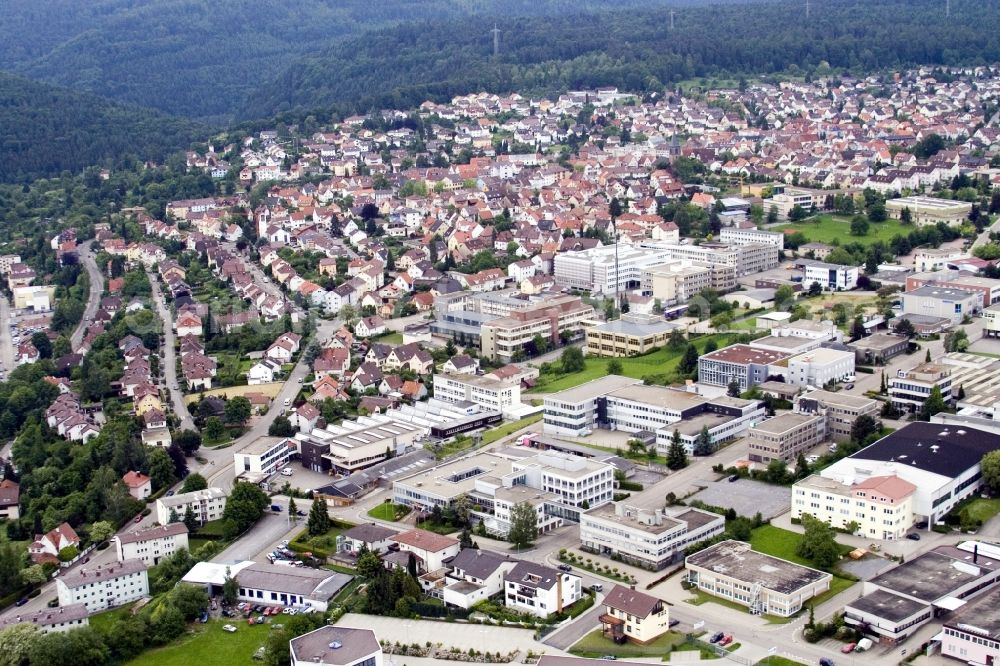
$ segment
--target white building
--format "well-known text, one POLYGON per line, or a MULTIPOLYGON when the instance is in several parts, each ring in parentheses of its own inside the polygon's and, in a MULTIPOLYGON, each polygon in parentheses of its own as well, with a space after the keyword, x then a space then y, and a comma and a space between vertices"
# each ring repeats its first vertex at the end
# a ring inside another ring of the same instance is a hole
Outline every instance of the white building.
POLYGON ((292 639, 289 643, 290 662, 292 666, 383 666, 383 652, 374 632, 368 629, 328 625, 292 639))
POLYGON ((940 221, 951 226, 959 226, 967 221, 973 205, 968 202, 949 200, 923 196, 912 196, 886 200, 886 211, 891 219, 899 220, 904 210, 909 210, 914 225, 918 226, 935 225, 940 221))
POLYGON ((662 263, 666 257, 662 251, 626 245, 608 245, 585 250, 557 253, 553 261, 554 276, 558 284, 598 293, 608 294, 638 288, 641 282, 643 269, 652 265, 662 263))
POLYGON ((446 578, 442 598, 446 605, 468 608, 479 602, 501 593, 504 589, 504 576, 513 569, 517 561, 508 556, 481 549, 467 548, 460 551, 449 563, 450 570, 446 578))
POLYGON ((221 518, 226 505, 228 494, 223 488, 210 487, 201 490, 178 494, 170 497, 161 497, 156 502, 157 521, 162 525, 170 523, 170 516, 172 511, 176 512, 178 519, 182 520, 189 506, 192 510, 197 520, 201 524, 221 518))
POLYGON ((146 563, 136 559, 89 568, 83 567, 69 570, 56 580, 59 604, 63 607, 73 604, 84 604, 90 613, 101 611, 120 606, 149 595, 149 590, 146 563))
POLYGON ((808 514, 838 529, 853 528, 853 533, 864 538, 892 540, 903 538, 913 524, 912 496, 916 490, 915 485, 895 476, 871 477, 851 485, 818 475, 812 475, 794 484, 792 500, 792 518, 801 519, 803 514, 808 514))
POLYGON ((948 319, 954 324, 960 323, 965 316, 970 316, 982 309, 982 297, 978 292, 928 285, 903 293, 900 297, 903 315, 923 315, 948 319))
POLYGON ((286 437, 261 437, 246 448, 233 454, 234 458, 234 474, 237 479, 244 479, 258 482, 276 473, 281 469, 285 467, 297 449, 295 441, 286 437))
POLYGON ((545 617, 562 611, 582 597, 581 577, 535 563, 522 560, 504 576, 504 602, 507 607, 518 611, 527 612, 539 617, 545 617))
POLYGON ((513 408, 521 406, 521 390, 519 382, 499 381, 474 375, 437 373, 433 377, 434 398, 450 403, 471 402, 491 410, 507 413, 513 408))
POLYGON ((803 284, 807 288, 815 282, 820 284, 823 288, 837 291, 854 289, 860 276, 860 271, 858 267, 832 264, 809 260, 804 260, 804 271, 803 284))
POLYGON ((140 560, 148 566, 154 566, 163 558, 171 555, 178 550, 183 549, 189 550, 188 529, 183 522, 177 522, 132 532, 127 532, 113 536, 111 540, 115 546, 119 563, 128 560, 140 560))
POLYGON ((966 663, 984 666, 1000 663, 1000 587, 983 595, 975 601, 962 608, 958 614, 945 622, 943 634, 941 638, 941 654, 966 663))
POLYGON ((818 388, 825 386, 829 381, 842 381, 855 373, 855 354, 851 351, 843 351, 825 348, 818 348, 788 359, 788 371, 785 377, 785 382, 801 386, 812 386, 818 388))
POLYGON ((761 244, 776 246, 780 252, 784 249, 784 233, 762 230, 754 228, 744 229, 733 227, 723 227, 720 233, 719 240, 722 242, 737 245, 761 244))
POLYGON ((669 513, 662 506, 662 497, 657 498, 650 495, 606 505, 582 514, 580 520, 580 541, 583 550, 605 556, 616 556, 625 562, 657 570, 663 569, 680 558, 687 546, 723 533, 725 526, 724 516, 692 508, 683 508, 679 511, 669 513), (644 508, 638 503, 649 504, 644 508))
POLYGON ((420 529, 414 529, 391 536, 390 541, 398 545, 400 550, 412 553, 419 558, 418 570, 425 572, 432 572, 444 568, 444 561, 459 554, 460 548, 460 541, 452 537, 420 529))
POLYGON ((71 631, 89 625, 89 612, 85 604, 73 604, 66 606, 61 606, 57 608, 49 608, 29 613, 20 614, 15 611, 0 619, 0 631, 17 624, 31 624, 43 633, 71 631))

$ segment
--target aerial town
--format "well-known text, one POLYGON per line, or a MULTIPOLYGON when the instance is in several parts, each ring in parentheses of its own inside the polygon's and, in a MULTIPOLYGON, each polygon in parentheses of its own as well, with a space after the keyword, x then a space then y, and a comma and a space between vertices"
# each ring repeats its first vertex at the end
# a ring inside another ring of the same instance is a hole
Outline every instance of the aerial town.
MULTIPOLYGON (((220 193, 147 206, 125 205, 86 228, 61 227, 40 245, 2 243, 0 322, 0 588, 0 646, 14 626, 43 636, 114 626, 121 639, 156 647, 144 656, 111 642, 104 649, 148 663, 180 663, 185 631, 271 664, 429 666, 440 661, 575 666, 731 660, 744 665, 993 664, 1000 656, 1000 73, 990 68, 924 68, 862 78, 835 76, 641 95, 609 86, 544 97, 480 93, 325 122, 282 124, 187 150, 184 168, 220 193)), ((108 168, 92 175, 98 186, 119 176, 108 168)))

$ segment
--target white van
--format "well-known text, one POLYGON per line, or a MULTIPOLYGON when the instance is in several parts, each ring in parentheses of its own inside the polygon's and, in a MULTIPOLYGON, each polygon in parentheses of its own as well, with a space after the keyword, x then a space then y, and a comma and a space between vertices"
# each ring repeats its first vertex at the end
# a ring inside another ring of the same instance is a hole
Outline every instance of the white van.
POLYGON ((291 400, 290 398, 286 398, 285 397, 283 405, 287 407, 290 406, 291 402, 291 400))

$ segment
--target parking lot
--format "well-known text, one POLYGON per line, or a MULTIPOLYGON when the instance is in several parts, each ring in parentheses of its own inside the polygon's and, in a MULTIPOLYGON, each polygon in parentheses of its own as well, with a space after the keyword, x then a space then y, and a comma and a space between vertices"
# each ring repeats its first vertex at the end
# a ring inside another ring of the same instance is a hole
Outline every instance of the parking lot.
POLYGON ((731 508, 744 515, 760 512, 765 520, 769 519, 788 511, 791 500, 791 488, 769 484, 744 478, 734 482, 724 479, 716 482, 707 482, 705 489, 695 495, 692 499, 697 499, 709 505, 722 507, 727 509, 731 508))

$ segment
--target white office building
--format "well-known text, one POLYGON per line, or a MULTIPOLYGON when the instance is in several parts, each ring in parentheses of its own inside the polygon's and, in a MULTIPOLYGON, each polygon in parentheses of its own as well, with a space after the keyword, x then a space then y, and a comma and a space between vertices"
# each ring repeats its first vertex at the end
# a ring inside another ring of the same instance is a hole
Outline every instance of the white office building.
POLYGON ((970 316, 982 308, 982 296, 978 292, 929 285, 905 292, 900 297, 903 315, 921 315, 948 319, 954 324, 960 323, 965 316, 970 316))
POLYGON ((136 559, 89 568, 83 567, 69 570, 56 580, 60 607, 73 604, 84 604, 89 612, 93 613, 117 607, 149 595, 147 567, 143 561, 136 559))
POLYGON ((578 251, 557 253, 553 261, 554 277, 559 285, 590 291, 594 293, 613 294, 617 291, 622 291, 638 288, 641 282, 643 268, 664 262, 664 252, 651 249, 619 244, 599 247, 578 251))
POLYGON ((842 381, 854 374, 856 357, 854 351, 843 351, 821 347, 793 357, 788 360, 788 371, 785 378, 785 382, 801 386, 809 386, 821 388, 831 381, 842 381))
POLYGON ((434 398, 450 403, 471 402, 491 410, 507 414, 513 408, 521 406, 521 391, 519 382, 501 381, 473 375, 462 375, 439 373, 433 376, 434 398))
POLYGON ((744 229, 733 227, 722 227, 719 238, 720 242, 736 245, 746 245, 753 244, 772 245, 782 252, 784 248, 784 233, 763 230, 755 228, 744 229))
POLYGON ((234 454, 234 470, 235 478, 252 482, 259 482, 278 472, 285 467, 297 450, 296 442, 290 438, 274 437, 267 436, 259 438, 248 447, 234 454))
POLYGON ((837 291, 855 289, 860 275, 860 269, 856 266, 849 266, 807 260, 803 261, 804 269, 803 283, 806 288, 817 282, 825 289, 837 291))

